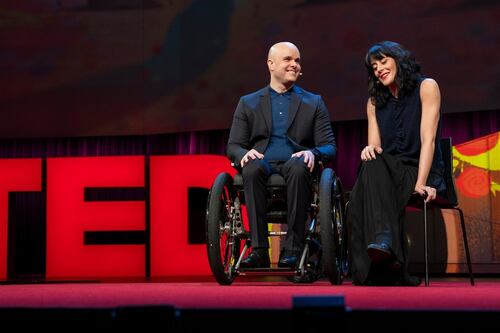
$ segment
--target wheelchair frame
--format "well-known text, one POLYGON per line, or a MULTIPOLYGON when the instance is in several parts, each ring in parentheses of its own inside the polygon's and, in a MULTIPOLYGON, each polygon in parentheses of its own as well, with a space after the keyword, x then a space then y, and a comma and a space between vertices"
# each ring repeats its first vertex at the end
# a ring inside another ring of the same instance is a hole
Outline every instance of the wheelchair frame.
MULTIPOLYGON (((318 181, 316 176, 312 187, 313 197, 309 212, 310 222, 306 230, 306 236, 305 245, 296 268, 281 268, 277 267, 263 268, 240 268, 240 264, 251 244, 249 233, 245 228, 243 223, 241 206, 244 200, 243 184, 235 184, 232 176, 227 173, 221 173, 216 177, 209 194, 207 203, 206 220, 207 252, 211 270, 217 282, 222 285, 230 285, 237 276, 287 276, 289 280, 295 283, 311 283, 323 277, 327 278, 331 284, 337 285, 342 283, 349 271, 348 258, 348 239, 345 215, 345 205, 343 189, 340 180, 331 168, 324 168, 318 181)), ((285 212, 271 210, 266 218, 269 223, 286 223, 286 205, 285 212)), ((268 183, 267 187, 272 197, 284 189, 285 185, 273 185, 268 183)), ((268 236, 273 237, 285 236, 286 232, 276 232, 270 231, 268 236)), ((271 197, 270 209, 273 206, 271 197)))

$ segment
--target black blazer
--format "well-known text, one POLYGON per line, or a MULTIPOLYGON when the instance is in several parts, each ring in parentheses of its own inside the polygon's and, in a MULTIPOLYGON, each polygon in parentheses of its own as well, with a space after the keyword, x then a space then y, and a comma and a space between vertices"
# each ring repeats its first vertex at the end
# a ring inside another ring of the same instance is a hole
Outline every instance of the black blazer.
MULTIPOLYGON (((336 144, 330 121, 329 114, 321 96, 308 92, 295 85, 292 90, 287 128, 288 137, 296 152, 304 150, 312 150, 317 160, 325 162, 334 158, 336 154, 336 144)), ((254 149, 261 153, 265 151, 269 143, 272 127, 271 100, 269 86, 258 91, 241 97, 234 114, 227 147, 227 156, 238 168, 241 160, 250 149, 254 149)))

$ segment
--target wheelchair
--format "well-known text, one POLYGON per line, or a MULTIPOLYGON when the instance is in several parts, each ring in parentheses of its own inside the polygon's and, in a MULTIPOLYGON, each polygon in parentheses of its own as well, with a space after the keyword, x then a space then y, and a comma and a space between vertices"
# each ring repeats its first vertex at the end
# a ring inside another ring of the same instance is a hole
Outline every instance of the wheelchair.
MULTIPOLYGON (((286 276, 289 281, 296 283, 312 283, 325 276, 332 285, 340 285, 349 272, 348 255, 348 238, 346 222, 346 206, 341 182, 331 168, 325 168, 320 164, 320 171, 313 174, 312 189, 312 201, 309 208, 309 217, 307 222, 305 244, 296 268, 281 268, 273 264, 268 268, 240 268, 240 263, 251 246, 251 241, 243 223, 242 208, 245 202, 242 176, 238 173, 233 177, 224 171, 217 176, 210 190, 207 202, 206 223, 207 250, 210 268, 217 282, 222 285, 230 285, 237 276, 286 276)), ((278 174, 271 174, 266 187, 268 192, 266 222, 271 223, 286 223, 286 188, 284 178, 278 174)), ((269 238, 286 236, 286 231, 268 231, 269 238)))

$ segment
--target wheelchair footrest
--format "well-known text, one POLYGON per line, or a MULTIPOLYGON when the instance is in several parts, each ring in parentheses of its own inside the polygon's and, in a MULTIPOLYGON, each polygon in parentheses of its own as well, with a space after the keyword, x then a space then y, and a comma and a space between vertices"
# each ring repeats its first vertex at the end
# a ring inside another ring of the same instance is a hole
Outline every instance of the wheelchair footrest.
POLYGON ((296 275, 297 273, 296 269, 288 268, 275 267, 271 266, 270 268, 250 268, 240 269, 237 274, 244 276, 244 275, 253 276, 263 275, 270 276, 287 276, 296 275))

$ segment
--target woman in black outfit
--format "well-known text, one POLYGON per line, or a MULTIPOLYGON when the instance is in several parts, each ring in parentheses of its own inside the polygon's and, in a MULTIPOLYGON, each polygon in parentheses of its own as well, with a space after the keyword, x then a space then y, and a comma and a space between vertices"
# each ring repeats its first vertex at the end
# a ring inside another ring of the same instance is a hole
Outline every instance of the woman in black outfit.
POLYGON ((361 152, 362 164, 350 198, 348 213, 351 230, 351 260, 353 283, 357 285, 418 285, 420 280, 407 274, 407 248, 404 224, 405 207, 414 191, 424 196, 426 201, 434 200, 437 194, 444 194, 446 190, 443 174, 444 168, 439 145, 440 119, 440 93, 437 81, 421 76, 420 67, 413 55, 400 44, 388 40, 374 45, 368 51, 365 58, 365 64, 368 71, 368 88, 369 98, 367 104, 368 134, 368 144, 361 152))

